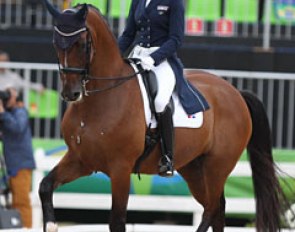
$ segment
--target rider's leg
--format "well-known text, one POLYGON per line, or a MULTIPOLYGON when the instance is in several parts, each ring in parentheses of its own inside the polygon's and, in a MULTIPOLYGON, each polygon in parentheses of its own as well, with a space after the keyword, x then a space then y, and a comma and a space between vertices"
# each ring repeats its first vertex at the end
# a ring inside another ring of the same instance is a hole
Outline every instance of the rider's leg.
POLYGON ((174 135, 173 129, 172 110, 172 106, 167 104, 170 102, 171 96, 175 86, 175 76, 167 60, 160 65, 156 67, 153 71, 155 72, 157 78, 158 84, 158 93, 155 99, 155 108, 157 113, 158 127, 160 131, 161 137, 161 141, 162 155, 161 159, 159 163, 159 174, 163 176, 173 176, 173 157, 174 135))
POLYGON ((173 174, 173 162, 174 132, 173 128, 172 111, 170 104, 169 104, 164 111, 165 112, 159 113, 157 114, 158 122, 159 123, 158 127, 160 131, 161 137, 161 145, 162 155, 161 159, 159 163, 159 174, 163 176, 172 176, 173 174))

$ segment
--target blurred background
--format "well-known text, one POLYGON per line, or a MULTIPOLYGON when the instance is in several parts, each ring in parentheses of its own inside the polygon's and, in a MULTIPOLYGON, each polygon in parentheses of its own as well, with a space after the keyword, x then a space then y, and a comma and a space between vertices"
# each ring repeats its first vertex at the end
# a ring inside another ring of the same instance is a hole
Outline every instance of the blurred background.
MULTIPOLYGON (((270 71, 280 71, 287 72, 293 71, 292 58, 294 54, 294 23, 295 17, 294 0, 184 0, 186 7, 186 36, 181 55, 186 66, 192 68, 203 68, 270 71)), ((10 53, 14 61, 39 62, 55 62, 55 56, 51 46, 51 35, 52 19, 43 7, 41 0, 1 0, 0 10, 1 48, 10 53)), ((106 18, 115 35, 122 32, 130 4, 130 0, 57 0, 51 1, 61 9, 72 6, 78 3, 86 2, 94 5, 99 8, 106 18)))
MULTIPOLYGON (((185 0, 186 14, 186 29, 184 42, 179 54, 186 68, 195 69, 204 69, 216 74, 227 80, 239 89, 247 89, 255 93, 263 102, 266 108, 273 132, 274 152, 276 161, 285 165, 286 171, 295 170, 295 64, 295 0, 185 0)), ((66 105, 59 97, 60 82, 57 71, 56 56, 52 44, 52 18, 46 10, 40 0, 0 0, 0 49, 10 54, 10 62, 0 63, 0 67, 8 68, 20 74, 25 81, 41 83, 46 89, 42 95, 28 89, 24 89, 24 100, 29 111, 34 141, 34 148, 39 151, 48 158, 54 158, 55 163, 64 153, 66 148, 60 133, 60 124, 66 105)), ((100 9, 116 37, 123 31, 131 0, 51 0, 61 10, 84 2, 89 3, 100 9)), ((154 196, 173 196, 188 197, 189 193, 186 185, 179 176, 167 181, 159 177, 154 176, 146 177, 140 182, 132 177, 133 185, 131 193, 135 195, 154 196)), ((136 208, 128 214, 129 223, 148 223, 163 222, 175 224, 189 225, 193 223, 196 215, 189 210, 185 211, 178 210, 142 210, 139 214, 136 208)), ((69 206, 60 205, 57 210, 58 220, 79 223, 105 223, 108 219, 108 214, 106 208, 101 210, 80 208, 68 210, 69 206)), ((84 178, 57 190, 61 192, 71 193, 110 194, 109 178, 101 174, 95 174, 90 177, 84 178)), ((251 173, 231 176, 226 187, 226 196, 230 198, 253 199, 251 173)), ((253 224, 254 213, 245 211, 234 210, 227 215, 227 225, 236 225, 241 226, 253 224)), ((295 197, 292 193, 288 192, 290 199, 295 203, 295 197)), ((40 163, 41 168, 39 174, 47 171, 40 163)), ((295 182, 290 178, 285 178, 294 186, 295 182)), ((247 162, 244 154, 240 162, 247 162)), ((38 220, 34 226, 41 225, 38 220)))

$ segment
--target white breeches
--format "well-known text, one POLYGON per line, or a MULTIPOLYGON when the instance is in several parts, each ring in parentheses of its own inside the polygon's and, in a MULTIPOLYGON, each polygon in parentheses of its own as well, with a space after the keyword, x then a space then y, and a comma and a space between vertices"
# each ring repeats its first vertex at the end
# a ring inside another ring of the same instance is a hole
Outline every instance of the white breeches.
MULTIPOLYGON (((151 70, 155 73, 158 85, 158 92, 155 99, 155 109, 157 113, 160 113, 164 111, 166 106, 169 102, 175 87, 176 81, 174 73, 170 65, 166 59, 165 61, 164 61, 160 64, 151 70)), ((130 54, 130 57, 135 58, 140 58, 148 56, 152 53, 158 49, 158 47, 144 48, 145 47, 136 46, 130 54)))

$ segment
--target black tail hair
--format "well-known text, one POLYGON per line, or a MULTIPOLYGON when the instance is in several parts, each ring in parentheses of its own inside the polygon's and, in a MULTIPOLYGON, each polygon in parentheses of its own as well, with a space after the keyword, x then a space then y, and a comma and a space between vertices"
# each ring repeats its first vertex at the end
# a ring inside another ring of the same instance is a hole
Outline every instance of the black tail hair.
POLYGON ((251 115, 253 129, 249 144, 247 145, 248 155, 252 171, 252 175, 254 188, 254 192, 256 197, 256 227, 258 232, 262 232, 266 231, 271 232, 275 232, 280 231, 280 217, 284 211, 286 205, 290 206, 285 196, 280 185, 277 175, 278 167, 275 165, 272 154, 272 144, 271 131, 267 115, 261 101, 254 95, 246 91, 242 91, 241 94, 246 102, 251 115))

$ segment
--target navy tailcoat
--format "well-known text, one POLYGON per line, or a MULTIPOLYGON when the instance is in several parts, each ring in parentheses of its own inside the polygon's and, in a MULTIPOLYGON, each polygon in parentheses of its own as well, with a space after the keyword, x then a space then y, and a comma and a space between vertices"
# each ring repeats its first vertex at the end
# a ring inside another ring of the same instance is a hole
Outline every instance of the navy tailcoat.
POLYGON ((132 0, 126 27, 119 39, 119 47, 122 53, 125 53, 129 48, 137 45, 148 48, 151 47, 159 47, 159 49, 152 53, 151 56, 154 60, 156 66, 167 59, 175 74, 176 78, 176 89, 181 103, 188 114, 193 114, 197 112, 204 111, 210 107, 199 91, 194 88, 184 77, 183 72, 183 65, 176 53, 178 48, 181 46, 184 35, 184 5, 183 0, 152 0, 146 8, 145 6, 146 0, 132 0))

